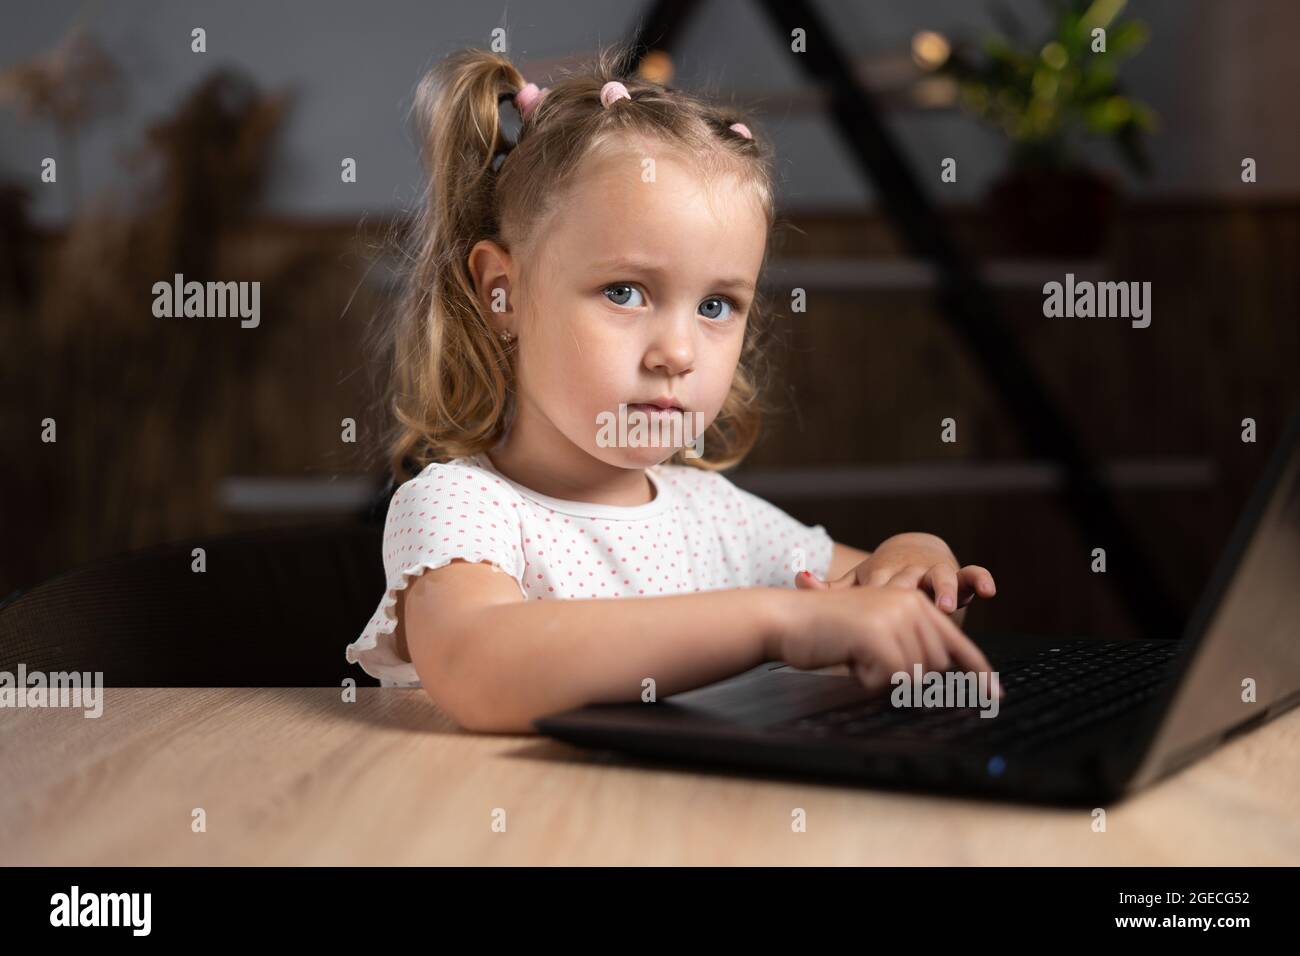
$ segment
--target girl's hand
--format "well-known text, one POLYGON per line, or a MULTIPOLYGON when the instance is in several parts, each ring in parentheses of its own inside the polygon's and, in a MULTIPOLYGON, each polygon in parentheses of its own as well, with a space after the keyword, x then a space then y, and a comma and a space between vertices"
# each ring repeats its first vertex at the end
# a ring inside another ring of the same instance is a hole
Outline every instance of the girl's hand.
POLYGON ((859 585, 913 589, 919 588, 930 594, 939 609, 951 613, 968 604, 977 596, 989 598, 996 594, 995 582, 987 569, 974 565, 960 567, 954 555, 943 540, 931 534, 901 534, 888 539, 867 559, 840 578, 829 582, 818 579, 809 572, 803 572, 796 576, 796 588, 815 590, 847 588, 859 585))
MULTIPOLYGON (((767 650, 769 659, 780 659, 799 669, 809 670, 847 663, 851 673, 873 694, 892 685, 892 675, 901 671, 909 674, 918 662, 925 672, 954 670, 993 673, 989 662, 976 645, 917 588, 839 586, 826 589, 826 593, 799 597, 794 602, 797 609, 767 650)), ((1005 696, 993 676, 992 684, 999 696, 1005 696)))

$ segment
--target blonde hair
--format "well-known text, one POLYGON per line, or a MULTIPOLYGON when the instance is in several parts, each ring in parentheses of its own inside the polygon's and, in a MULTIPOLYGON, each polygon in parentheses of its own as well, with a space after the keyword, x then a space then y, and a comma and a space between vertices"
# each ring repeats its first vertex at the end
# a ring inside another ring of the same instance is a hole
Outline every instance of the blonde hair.
MULTIPOLYGON (((492 239, 508 250, 532 242, 538 227, 555 208, 586 158, 633 135, 663 143, 689 157, 705 176, 726 172, 752 187, 765 216, 770 241, 775 219, 771 150, 759 131, 750 139, 728 128, 743 117, 724 108, 641 77, 620 75, 620 64, 628 62, 629 48, 615 44, 599 51, 590 67, 565 73, 523 121, 513 144, 502 134, 501 104, 525 85, 525 79, 506 56, 478 49, 457 50, 431 69, 419 85, 415 110, 428 184, 404 257, 409 269, 394 321, 380 329, 379 344, 389 375, 384 400, 393 423, 385 444, 389 465, 397 482, 432 463, 491 450, 508 426, 514 380, 513 353, 499 341, 482 308, 467 261, 470 250, 481 239, 492 239), (632 98, 611 109, 601 108, 600 91, 607 80, 622 80, 632 98)), ((742 349, 728 396, 704 437, 704 456, 687 459, 679 449, 672 461, 717 471, 740 462, 757 441, 764 412, 759 383, 766 310, 757 295, 751 307, 742 349)))

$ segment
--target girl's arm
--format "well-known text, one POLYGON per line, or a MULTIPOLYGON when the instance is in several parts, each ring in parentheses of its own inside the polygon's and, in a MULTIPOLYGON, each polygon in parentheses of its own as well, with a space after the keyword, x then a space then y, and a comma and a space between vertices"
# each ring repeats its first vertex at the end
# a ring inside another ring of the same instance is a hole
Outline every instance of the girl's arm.
POLYGON ((487 564, 458 561, 424 573, 399 595, 398 613, 407 651, 426 691, 453 720, 469 730, 532 734, 533 718, 589 704, 641 700, 643 679, 654 679, 656 699, 733 676, 767 661, 785 624, 786 600, 796 592, 777 588, 728 589, 666 596, 604 599, 524 600, 514 579, 487 564))
POLYGON ((776 658, 810 671, 845 663, 871 692, 884 692, 893 674, 920 664, 926 670, 991 671, 987 658, 919 588, 849 587, 818 592, 772 587, 720 590, 647 598, 525 600, 513 579, 485 564, 459 561, 424 573, 405 591, 405 636, 414 666, 428 694, 459 724, 473 730, 529 733, 536 717, 589 704, 640 700, 646 677, 655 680, 655 699, 724 679, 776 658))

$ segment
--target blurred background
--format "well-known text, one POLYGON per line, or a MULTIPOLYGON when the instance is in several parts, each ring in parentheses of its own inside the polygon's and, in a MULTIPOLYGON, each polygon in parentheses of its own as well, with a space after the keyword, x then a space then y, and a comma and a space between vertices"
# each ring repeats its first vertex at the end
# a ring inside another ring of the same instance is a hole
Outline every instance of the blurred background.
MULTIPOLYGON (((778 316, 769 339, 779 412, 734 480, 842 541, 867 549, 899 530, 930 530, 996 575, 1000 596, 970 614, 968 629, 1131 637, 1155 627, 1177 634, 1295 402, 1300 244, 1299 6, 1289 0, 1095 0, 875 0, 517 3, 498 7, 423 0, 47 3, 9 14, 0 37, 0 439, 0 600, 12 601, 44 580, 132 551, 270 528, 381 528, 391 488, 381 452, 377 369, 362 344, 397 289, 389 234, 402 229, 421 189, 408 111, 419 76, 453 48, 490 45, 497 27, 522 74, 544 86, 553 71, 616 39, 640 37, 647 54, 638 67, 662 82, 735 100, 776 143, 783 227, 767 284, 778 316), (262 323, 153 317, 151 284, 180 272, 188 279, 260 280, 262 323), (1043 317, 1043 283, 1075 278, 1152 283, 1152 323, 1043 317), (1107 573, 1093 572, 1093 548, 1107 549, 1107 573), (1255 419, 1259 441, 1242 441, 1242 419, 1255 419), (806 290, 806 312, 790 309, 792 289, 806 290), (940 441, 943 419, 956 421, 956 442, 940 441), (806 52, 790 51, 794 29, 805 30, 806 52), (57 159, 55 182, 42 181, 44 159, 57 159), (344 158, 356 160, 355 183, 339 174, 344 158), (1098 24, 1106 31, 1106 53, 1092 52, 1098 24), (56 421, 57 441, 42 441, 46 418, 56 421)), ((341 657, 383 593, 377 536, 359 557, 365 577, 328 646, 341 657)))

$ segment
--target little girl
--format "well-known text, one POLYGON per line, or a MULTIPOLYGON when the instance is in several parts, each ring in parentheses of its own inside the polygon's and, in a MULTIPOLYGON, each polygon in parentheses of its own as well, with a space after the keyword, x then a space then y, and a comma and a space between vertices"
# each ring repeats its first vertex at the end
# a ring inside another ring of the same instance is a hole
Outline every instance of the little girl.
POLYGON ((394 364, 388 399, 396 424, 389 454, 394 475, 411 476, 393 494, 382 539, 387 593, 346 657, 387 686, 420 686, 460 726, 478 731, 529 732, 538 716, 592 703, 639 700, 648 677, 659 699, 779 659, 806 670, 844 663, 868 689, 883 690, 897 671, 989 670, 988 660, 957 626, 969 600, 994 595, 994 580, 983 567, 961 567, 941 538, 917 533, 896 535, 869 553, 833 541, 822 526, 808 527, 723 477, 721 470, 740 462, 758 437, 760 403, 755 375, 758 283, 775 217, 770 148, 731 113, 643 78, 615 76, 622 53, 606 49, 591 68, 540 90, 497 53, 464 49, 434 67, 418 93, 429 183, 409 288, 389 343, 394 364), (695 420, 706 427, 694 448, 632 439, 646 429, 603 427, 617 415, 659 426, 695 420), (522 120, 513 144, 501 132, 501 106, 510 99, 522 120))

